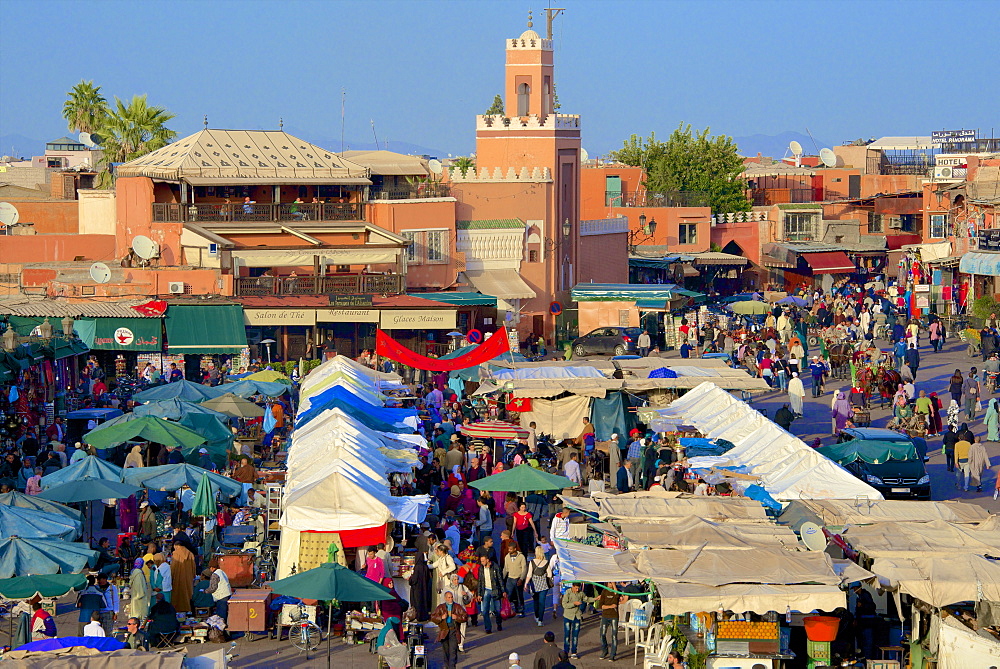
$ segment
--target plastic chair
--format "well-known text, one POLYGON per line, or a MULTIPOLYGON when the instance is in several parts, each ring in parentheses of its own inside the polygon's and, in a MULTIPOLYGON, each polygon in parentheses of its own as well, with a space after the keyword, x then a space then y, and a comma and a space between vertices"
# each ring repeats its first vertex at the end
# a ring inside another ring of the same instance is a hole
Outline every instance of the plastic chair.
POLYGON ((644 664, 643 669, 668 669, 667 657, 671 650, 674 643, 674 638, 670 637, 664 636, 658 648, 653 653, 644 655, 644 664))
POLYGON ((637 664, 637 658, 640 647, 644 653, 644 666, 646 657, 654 653, 660 644, 663 633, 663 625, 657 624, 649 628, 649 632, 645 640, 637 640, 634 652, 634 664, 637 664))
POLYGON ((637 602, 635 608, 628 623, 625 627, 625 643, 628 644, 629 630, 635 634, 636 643, 642 642, 645 635, 649 630, 653 608, 652 602, 641 603, 639 600, 628 600, 637 602))
POLYGON ((634 628, 633 620, 635 611, 641 604, 640 600, 629 598, 622 607, 618 625, 619 629, 624 630, 624 643, 629 644, 629 630, 634 628))

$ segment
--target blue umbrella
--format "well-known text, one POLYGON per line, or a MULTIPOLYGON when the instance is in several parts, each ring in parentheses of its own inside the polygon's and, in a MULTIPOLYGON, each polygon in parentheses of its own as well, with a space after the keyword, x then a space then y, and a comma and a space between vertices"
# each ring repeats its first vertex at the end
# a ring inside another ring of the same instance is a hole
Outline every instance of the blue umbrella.
POLYGON ((213 485, 217 487, 224 496, 229 497, 239 495, 242 491, 242 484, 232 479, 186 463, 150 467, 134 468, 127 469, 125 473, 125 481, 148 489, 166 491, 175 491, 186 485, 195 491, 205 473, 213 485))
POLYGON ((259 381, 247 378, 231 383, 224 384, 213 389, 217 391, 213 397, 219 396, 226 393, 231 393, 239 396, 245 399, 257 395, 263 395, 274 397, 290 392, 291 388, 286 384, 278 382, 273 382, 259 381))
POLYGON ((43 499, 36 495, 32 496, 17 491, 13 491, 8 493, 0 494, 0 505, 17 507, 29 509, 33 509, 56 514, 61 514, 73 520, 83 521, 83 514, 79 511, 59 503, 43 499))
POLYGON ((42 477, 41 484, 44 489, 82 479, 97 479, 111 481, 122 481, 122 468, 95 456, 87 456, 87 457, 48 475, 42 477))
POLYGON ((215 388, 195 383, 185 380, 175 382, 153 387, 135 394, 131 399, 142 403, 159 400, 175 399, 197 402, 217 396, 221 393, 215 388))
POLYGON ((790 295, 778 300, 778 304, 789 305, 794 305, 800 307, 804 307, 808 305, 808 303, 805 299, 792 295, 790 295))
POLYGON ((116 651, 126 648, 127 644, 112 637, 74 637, 58 637, 36 641, 20 646, 17 650, 30 651, 48 651, 76 647, 92 648, 104 652, 116 651))
POLYGON ((38 574, 74 573, 96 564, 98 556, 97 552, 84 543, 47 538, 32 539, 15 536, 0 539, 0 580, 21 575, 38 574))
POLYGON ((0 536, 20 536, 26 538, 56 538, 66 540, 71 540, 80 534, 82 523, 79 519, 72 519, 63 514, 34 509, 22 508, 14 506, 0 506, 0 536))

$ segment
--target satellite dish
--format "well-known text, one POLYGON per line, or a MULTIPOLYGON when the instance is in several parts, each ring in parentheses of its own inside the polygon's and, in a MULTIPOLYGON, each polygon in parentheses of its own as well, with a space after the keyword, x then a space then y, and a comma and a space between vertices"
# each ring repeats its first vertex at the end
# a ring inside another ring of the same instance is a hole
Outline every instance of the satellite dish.
POLYGON ((812 551, 824 551, 828 543, 821 527, 815 523, 811 522, 804 522, 799 529, 800 537, 803 543, 812 551))
POLYGON ((95 133, 90 133, 91 147, 97 147, 102 143, 103 139, 99 134, 95 133))
POLYGON ((439 160, 435 159, 429 160, 427 165, 430 172, 436 175, 440 175, 443 170, 442 164, 439 160))
POLYGON ((801 156, 803 152, 803 149, 801 145, 798 141, 794 140, 790 142, 789 147, 790 152, 795 156, 801 156))
POLYGON ((820 158, 823 163, 825 167, 831 168, 836 166, 836 155, 832 149, 825 148, 820 151, 820 158))
POLYGON ((5 202, 0 202, 0 225, 5 226, 12 226, 16 225, 19 219, 19 213, 16 207, 12 204, 5 202))
POLYGON ((580 152, 580 157, 581 163, 585 162, 589 160, 589 154, 586 149, 581 147, 580 152))
POLYGON ((95 146, 90 133, 84 132, 80 132, 78 138, 79 142, 91 148, 95 146))
POLYGON ((151 239, 143 235, 139 235, 134 238, 132 245, 132 249, 139 258, 146 260, 158 257, 158 245, 151 239))
POLYGON ((104 263, 100 262, 96 262, 91 265, 89 272, 91 279, 96 283, 102 284, 110 282, 111 277, 111 269, 104 263))

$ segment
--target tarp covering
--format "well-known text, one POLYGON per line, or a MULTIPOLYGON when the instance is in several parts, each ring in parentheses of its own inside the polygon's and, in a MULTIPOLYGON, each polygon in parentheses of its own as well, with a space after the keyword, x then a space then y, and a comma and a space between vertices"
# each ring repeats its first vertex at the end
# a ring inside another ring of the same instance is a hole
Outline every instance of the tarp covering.
POLYGON ((872 558, 885 557, 908 557, 949 555, 967 552, 981 554, 1000 555, 1000 531, 992 527, 980 527, 955 524, 938 520, 924 523, 907 521, 880 523, 875 525, 850 525, 839 534, 854 548, 872 558))
POLYGON ((762 547, 771 547, 798 550, 800 546, 796 535, 791 529, 762 523, 738 523, 730 522, 718 523, 692 516, 649 523, 619 522, 621 534, 628 539, 630 547, 644 546, 654 548, 695 549, 706 543, 716 550, 755 550, 762 547))
POLYGON ((548 367, 541 367, 506 369, 497 370, 494 375, 498 380, 529 379, 557 379, 580 378, 606 378, 604 374, 593 366, 550 366, 548 367))
POLYGON ((32 539, 15 536, 0 537, 0 579, 30 574, 77 573, 87 566, 95 566, 98 553, 85 544, 49 538, 32 539))
POLYGON ((787 610, 806 612, 816 610, 830 612, 840 607, 846 607, 846 595, 838 586, 801 584, 787 585, 757 584, 740 583, 716 587, 687 583, 678 583, 654 579, 661 601, 661 615, 681 615, 691 612, 725 610, 741 613, 748 612, 763 614, 772 611, 783 612, 787 610))
POLYGON ((991 276, 1000 276, 1000 254, 995 253, 968 252, 962 255, 959 268, 961 273, 991 276))
POLYGON ((714 521, 734 520, 744 522, 769 522, 765 511, 757 501, 741 498, 708 497, 670 498, 651 495, 640 497, 627 497, 618 495, 599 498, 600 518, 604 520, 628 519, 649 522, 658 522, 665 519, 696 517, 714 521))
POLYGON ((0 507, 0 535, 5 537, 18 536, 25 538, 56 538, 64 540, 71 540, 79 536, 82 529, 82 522, 78 519, 73 519, 61 513, 6 505, 0 507))
POLYGON ((165 317, 168 351, 173 354, 239 354, 247 345, 242 306, 238 305, 175 305, 170 306, 165 317))
POLYGON ((859 460, 873 464, 882 464, 889 460, 914 460, 918 458, 915 445, 911 442, 899 442, 863 439, 853 439, 848 441, 821 447, 816 451, 842 465, 846 465, 859 460))
MULTIPOLYGON (((709 463, 751 467, 751 473, 759 478, 765 490, 777 500, 803 499, 853 499, 860 496, 872 499, 881 499, 880 493, 807 445, 713 383, 703 383, 658 412, 662 417, 679 419, 694 426, 707 438, 730 440, 735 446, 725 456, 727 463, 714 462, 709 463)), ((694 458, 691 466, 698 465, 694 458)))
POLYGON ((719 550, 708 548, 701 550, 677 550, 655 549, 634 552, 637 569, 651 576, 674 581, 716 586, 734 583, 791 584, 806 584, 840 586, 841 580, 834 570, 831 556, 821 552, 790 552, 780 548, 759 547, 753 554, 753 559, 749 560, 743 551, 719 550))
POLYGON ((937 669, 967 669, 971 667, 989 667, 1000 666, 1000 645, 993 638, 971 630, 953 617, 948 616, 943 619, 940 626, 938 636, 937 669))
POLYGON ((563 581, 582 581, 600 583, 645 579, 645 575, 636 570, 633 558, 630 553, 557 539, 553 541, 559 560, 560 575, 563 581))
MULTIPOLYGON (((6 657, 16 661, 19 669, 119 669, 124 666, 134 669, 182 669, 189 660, 184 653, 159 651, 154 652, 126 649, 110 651, 76 646, 59 650, 43 651, 22 651, 23 646, 17 650, 7 653, 6 657)), ((213 666, 222 666, 224 651, 220 649, 200 656, 204 658, 212 658, 213 666)), ((112 638, 89 637, 88 642, 117 641, 112 638)), ((119 648, 123 642, 117 642, 119 648)))
POLYGON ((636 424, 633 413, 627 411, 627 407, 623 393, 619 392, 613 392, 602 398, 595 398, 591 405, 591 422, 593 423, 597 440, 606 441, 611 439, 612 434, 617 434, 619 438, 619 445, 624 446, 628 441, 628 433, 636 424))
POLYGON ((583 428, 582 418, 589 417, 590 399, 586 397, 573 396, 555 400, 535 400, 532 404, 532 412, 520 413, 520 425, 528 426, 535 421, 538 433, 548 434, 557 442, 570 437, 574 438, 579 436, 583 428))
POLYGON ((859 525, 902 521, 925 522, 940 520, 956 523, 982 523, 990 517, 989 511, 978 505, 956 501, 865 500, 860 503, 846 500, 803 500, 790 501, 778 519, 779 523, 797 527, 803 522, 808 521, 828 526, 859 525))
POLYGON ((982 556, 969 553, 960 553, 932 557, 910 558, 877 558, 869 569, 877 575, 880 583, 888 589, 897 590, 936 607, 941 607, 961 602, 981 600, 1000 601, 1000 564, 982 556))

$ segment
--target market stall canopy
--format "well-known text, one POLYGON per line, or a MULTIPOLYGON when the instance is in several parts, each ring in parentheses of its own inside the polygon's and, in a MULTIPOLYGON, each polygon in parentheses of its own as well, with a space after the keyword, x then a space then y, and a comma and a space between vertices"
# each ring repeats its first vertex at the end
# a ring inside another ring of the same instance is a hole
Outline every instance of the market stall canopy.
POLYGON ((482 421, 477 423, 471 423, 463 424, 461 428, 461 433, 469 437, 480 438, 505 439, 527 439, 530 434, 527 429, 508 423, 501 421, 482 421))
POLYGON ((197 402, 217 396, 221 393, 214 388, 183 379, 178 381, 152 387, 139 392, 132 396, 133 400, 141 403, 164 400, 175 399, 191 402, 197 402))
POLYGON ((363 365, 346 356, 338 355, 325 361, 307 375, 302 381, 300 387, 300 396, 304 399, 342 379, 346 378, 355 384, 377 394, 383 388, 403 388, 399 375, 379 372, 363 365))
POLYGON ((727 308, 736 314, 745 315, 762 315, 770 312, 771 308, 767 303, 756 301, 742 301, 729 304, 727 308))
POLYGON ((0 578, 5 579, 20 575, 37 574, 74 573, 96 564, 98 553, 85 544, 49 538, 26 538, 18 536, 8 536, 0 539, 0 578))
MULTIPOLYGON (((344 407, 350 407, 383 424, 396 429, 405 429, 410 432, 416 430, 416 409, 387 408, 372 403, 367 396, 356 394, 350 386, 337 385, 325 389, 310 397, 308 401, 301 404, 296 422, 297 426, 304 426, 326 410, 336 408, 340 408, 348 412, 344 407)), ((373 426, 372 429, 381 429, 373 426)))
POLYGON ((467 270, 463 272, 466 280, 480 293, 498 297, 504 300, 528 300, 536 297, 536 292, 529 286, 515 269, 492 269, 488 270, 467 270))
POLYGON ((124 478, 127 483, 153 490, 170 491, 175 491, 186 485, 192 489, 196 489, 203 475, 207 474, 213 485, 217 486, 224 497, 236 496, 242 492, 242 485, 235 480, 190 464, 183 463, 149 467, 130 468, 125 470, 124 478))
POLYGON ((511 469, 471 482, 470 486, 482 491, 493 492, 523 492, 543 490, 543 491, 560 490, 575 486, 574 482, 567 477, 548 473, 535 468, 527 464, 521 464, 511 469))
POLYGON ((81 590, 87 583, 87 578, 85 574, 73 573, 61 574, 28 575, 12 578, 0 579, 0 596, 9 599, 31 599, 35 597, 48 598, 56 598, 61 597, 73 590, 81 590))
POLYGON ((977 602, 981 600, 1000 601, 1000 564, 995 560, 971 553, 961 553, 930 557, 908 558, 877 558, 869 569, 877 575, 882 586, 911 596, 935 607, 940 607, 967 601, 977 602))
POLYGON ((604 374, 595 367, 587 365, 577 366, 554 366, 520 367, 512 369, 501 369, 494 372, 494 377, 500 381, 536 379, 543 380, 550 379, 607 378, 604 374))
POLYGON ((905 521, 881 523, 873 525, 848 525, 840 534, 854 549, 872 558, 887 557, 900 557, 935 556, 968 553, 1000 555, 1000 531, 991 524, 987 526, 960 525, 939 520, 927 522, 909 522, 905 521))
POLYGON ((706 545, 716 550, 754 550, 765 547, 797 551, 800 546, 797 536, 791 529, 762 523, 714 522, 693 516, 673 519, 667 519, 652 523, 619 522, 621 535, 627 539, 630 547, 644 546, 654 548, 693 549, 706 545))
POLYGON ((263 382, 276 382, 288 385, 292 385, 292 381, 284 374, 272 369, 266 369, 248 375, 244 378, 254 381, 263 382))
POLYGON ((118 499, 130 497, 139 491, 138 487, 124 482, 101 479, 92 479, 84 478, 60 484, 42 491, 38 496, 49 500, 66 503, 86 502, 104 499, 118 499))
POLYGON ((19 536, 25 538, 56 538, 62 540, 71 540, 79 536, 82 530, 82 521, 70 518, 64 514, 14 506, 0 506, 0 536, 19 536))
POLYGON ((636 567, 650 577, 668 581, 717 586, 735 583, 787 584, 806 584, 840 586, 841 580, 835 570, 830 556, 822 552, 791 552, 778 548, 759 547, 755 552, 753 560, 748 560, 742 551, 718 550, 707 547, 703 549, 685 550, 652 549, 634 552, 636 567))
POLYGON ((91 455, 57 471, 42 477, 41 484, 43 489, 82 479, 100 479, 112 481, 122 481, 123 468, 96 456, 91 455))
POLYGON ((801 584, 785 585, 742 583, 714 586, 686 583, 679 583, 654 579, 660 598, 660 614, 664 616, 671 615, 682 615, 693 612, 726 610, 740 613, 751 612, 763 615, 772 611, 783 612, 787 610, 805 612, 817 610, 831 612, 838 608, 846 608, 846 595, 838 586, 801 584))
POLYGON ((290 392, 290 386, 286 383, 262 381, 246 378, 238 381, 215 387, 219 394, 232 394, 237 395, 243 398, 248 398, 257 395, 264 395, 270 397, 276 397, 290 392))
POLYGON ((60 514, 73 521, 82 523, 83 519, 82 512, 59 503, 44 499, 36 495, 29 495, 16 491, 0 494, 0 505, 29 509, 55 514, 60 514))
POLYGON ((816 500, 801 499, 788 501, 777 522, 796 528, 806 521, 828 526, 861 525, 899 521, 926 522, 941 520, 954 523, 981 523, 990 518, 989 512, 979 505, 956 501, 878 500, 816 500))
POLYGON ((915 445, 911 441, 901 442, 885 441, 870 439, 853 439, 839 444, 833 444, 817 448, 817 452, 842 465, 846 465, 859 460, 870 464, 881 464, 891 460, 914 460, 918 458, 915 445))
POLYGON ((306 428, 314 421, 327 419, 338 414, 349 416, 365 425, 368 429, 380 432, 403 433, 413 433, 413 428, 405 425, 397 427, 395 423, 387 422, 370 413, 371 405, 361 406, 355 401, 347 399, 334 398, 325 401, 322 405, 315 405, 308 410, 299 414, 296 420, 296 429, 306 428))
POLYGON ((231 393, 227 393, 218 397, 206 400, 200 405, 216 412, 232 417, 245 419, 263 417, 265 413, 265 408, 231 393))
POLYGON ((601 520, 626 520, 655 523, 667 519, 694 517, 715 521, 734 521, 768 523, 769 519, 763 507, 757 501, 736 497, 704 497, 670 498, 651 495, 642 497, 605 496, 599 498, 600 516, 601 520))
POLYGON ((602 583, 645 579, 646 575, 636 569, 633 555, 629 552, 609 549, 557 539, 553 541, 559 560, 560 575, 563 581, 572 582, 576 581, 583 582, 602 583))
POLYGON ((102 426, 84 435, 84 441, 98 449, 105 449, 131 441, 145 441, 182 448, 191 448, 205 443, 206 439, 192 430, 167 420, 151 416, 144 416, 137 419, 107 427, 102 426))
POLYGON ((212 416, 223 422, 228 421, 228 416, 205 405, 176 398, 162 400, 150 401, 135 407, 132 412, 137 416, 152 416, 176 421, 180 421, 189 414, 202 414, 212 416))

